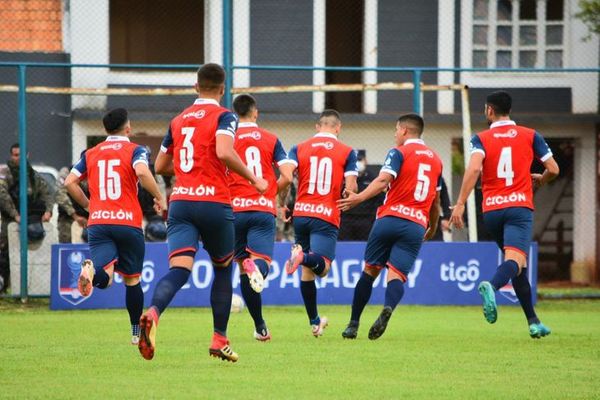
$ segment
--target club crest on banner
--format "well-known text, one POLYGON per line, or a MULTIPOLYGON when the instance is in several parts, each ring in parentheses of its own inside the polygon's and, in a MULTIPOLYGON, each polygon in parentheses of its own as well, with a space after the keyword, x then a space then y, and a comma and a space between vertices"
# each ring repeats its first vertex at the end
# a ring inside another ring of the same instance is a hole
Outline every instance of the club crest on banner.
POLYGON ((83 296, 82 296, 77 287, 77 283, 81 270, 81 264, 89 255, 87 250, 69 249, 61 249, 59 253, 58 266, 58 284, 60 297, 67 302, 74 305, 80 304, 88 298, 83 296))

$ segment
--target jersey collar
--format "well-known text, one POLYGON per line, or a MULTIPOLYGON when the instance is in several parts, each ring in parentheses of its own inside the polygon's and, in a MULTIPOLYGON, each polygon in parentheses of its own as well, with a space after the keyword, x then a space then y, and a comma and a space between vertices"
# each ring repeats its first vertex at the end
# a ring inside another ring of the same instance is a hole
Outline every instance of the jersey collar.
POLYGON ((238 124, 238 128, 242 128, 253 127, 257 128, 259 126, 255 123, 251 122, 241 122, 239 123, 238 124))
POLYGON ((322 137, 329 138, 337 140, 337 136, 331 133, 327 132, 319 132, 313 137, 322 137))
POLYGON ((413 143, 417 144, 421 144, 424 145, 425 143, 422 139, 412 138, 411 139, 407 139, 404 143, 404 145, 407 145, 413 143))
POLYGON ((211 104, 219 106, 220 105, 216 100, 212 99, 201 98, 197 98, 194 102, 194 105, 202 105, 211 104))
POLYGON ((490 128, 494 128, 502 126, 515 125, 517 124, 514 121, 510 120, 500 120, 502 121, 497 121, 491 124, 490 127, 490 128))
POLYGON ((108 136, 105 141, 109 142, 114 141, 123 141, 130 142, 130 140, 129 138, 125 136, 111 135, 112 136, 108 136))

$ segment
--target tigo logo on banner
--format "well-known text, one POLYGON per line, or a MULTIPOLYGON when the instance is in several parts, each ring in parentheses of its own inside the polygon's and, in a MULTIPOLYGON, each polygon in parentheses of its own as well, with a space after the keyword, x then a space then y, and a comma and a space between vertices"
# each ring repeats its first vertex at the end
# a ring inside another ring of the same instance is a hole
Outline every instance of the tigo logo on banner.
POLYGON ((459 289, 464 292, 469 292, 475 288, 476 283, 480 276, 479 261, 476 259, 469 259, 466 266, 464 265, 455 266, 455 262, 443 263, 440 267, 440 277, 442 281, 449 282, 456 282, 459 289))

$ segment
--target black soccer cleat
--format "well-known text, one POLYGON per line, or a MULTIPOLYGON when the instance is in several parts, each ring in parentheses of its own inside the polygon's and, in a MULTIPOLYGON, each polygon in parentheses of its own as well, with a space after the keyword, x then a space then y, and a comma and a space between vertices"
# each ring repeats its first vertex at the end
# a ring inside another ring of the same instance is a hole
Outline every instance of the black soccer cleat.
POLYGON ((355 321, 350 321, 346 328, 342 333, 342 337, 345 339, 355 339, 357 338, 359 323, 355 321))
POLYGON ((368 338, 371 340, 375 340, 382 336, 386 329, 390 318, 393 312, 393 308, 389 307, 384 307, 377 319, 371 327, 369 331, 368 338))

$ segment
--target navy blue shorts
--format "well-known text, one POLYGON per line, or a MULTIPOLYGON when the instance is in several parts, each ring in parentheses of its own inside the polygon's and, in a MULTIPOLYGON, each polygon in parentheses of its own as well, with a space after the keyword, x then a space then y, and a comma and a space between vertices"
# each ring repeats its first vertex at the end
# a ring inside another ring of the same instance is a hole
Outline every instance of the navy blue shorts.
POLYGON ((235 239, 235 259, 240 260, 248 258, 251 254, 258 257, 263 258, 270 262, 272 258, 275 238, 275 218, 273 214, 267 212, 253 211, 248 212, 240 212, 234 213, 235 239))
POLYGON ((533 224, 533 210, 523 207, 511 207, 509 208, 501 209, 487 212, 483 214, 483 220, 486 228, 498 245, 502 250, 511 249, 522 253, 527 257, 529 251, 532 234, 533 224))
POLYGON ((295 241, 302 246, 303 251, 317 254, 326 258, 332 262, 335 258, 336 245, 339 229, 332 224, 317 218, 307 217, 294 217, 293 222, 295 233, 295 241))
POLYGON ((106 268, 114 264, 114 270, 126 278, 140 276, 142 271, 145 251, 145 246, 143 233, 141 229, 133 227, 120 225, 103 225, 92 225, 88 227, 88 240, 92 262, 96 268, 106 268))
POLYGON ((370 232, 365 251, 365 261, 366 265, 379 268, 388 267, 393 269, 406 279, 418 254, 424 239, 425 232, 425 228, 419 224, 402 218, 387 216, 376 220, 370 232))
POLYGON ((218 263, 226 260, 233 255, 234 245, 234 218, 231 206, 224 203, 177 200, 169 204, 167 227, 167 237, 169 258, 182 253, 196 253, 198 249, 200 240, 213 261, 218 263))

